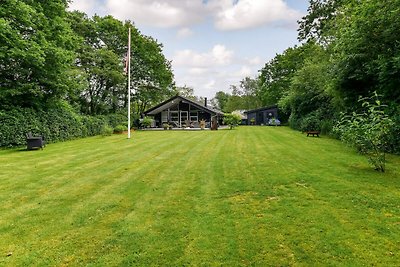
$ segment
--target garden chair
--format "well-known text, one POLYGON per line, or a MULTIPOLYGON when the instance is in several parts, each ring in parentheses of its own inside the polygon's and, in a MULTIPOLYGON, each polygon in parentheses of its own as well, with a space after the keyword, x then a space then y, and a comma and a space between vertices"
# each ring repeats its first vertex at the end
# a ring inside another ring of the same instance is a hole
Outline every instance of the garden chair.
POLYGON ((26 135, 27 146, 27 150, 38 149, 43 149, 44 146, 45 148, 45 140, 43 135, 41 136, 32 136, 32 133, 30 132, 29 131, 26 135))

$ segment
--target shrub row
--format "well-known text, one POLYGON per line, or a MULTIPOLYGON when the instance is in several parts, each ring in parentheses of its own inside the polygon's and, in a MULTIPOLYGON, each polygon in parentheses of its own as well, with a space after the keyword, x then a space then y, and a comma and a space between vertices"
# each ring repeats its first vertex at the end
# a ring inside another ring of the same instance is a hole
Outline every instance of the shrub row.
POLYGON ((26 133, 30 132, 34 135, 44 135, 46 142, 50 143, 103 134, 105 127, 113 127, 125 123, 126 117, 121 114, 115 114, 104 116, 83 116, 76 113, 71 109, 63 107, 58 107, 47 111, 24 108, 17 108, 10 110, 0 110, 0 147, 12 147, 21 146, 26 144, 26 133))
POLYGON ((400 107, 397 107, 397 110, 392 113, 394 114, 390 116, 393 122, 388 138, 389 150, 388 152, 399 154, 400 154, 400 107))
POLYGON ((329 129, 330 125, 327 122, 329 121, 321 117, 319 113, 320 112, 312 112, 308 114, 303 116, 297 116, 293 113, 289 118, 289 124, 291 128, 305 132, 305 131, 309 131, 314 130, 321 131, 323 130, 325 134, 329 133, 331 129, 329 129))
MULTIPOLYGON (((337 122, 335 118, 330 118, 324 113, 319 110, 300 116, 296 116, 295 114, 291 114, 289 118, 289 124, 291 128, 304 132, 314 130, 321 131, 321 133, 325 135, 329 135, 333 137, 338 138, 337 134, 332 131, 333 127, 337 122)), ((400 154, 400 107, 396 112, 392 112, 390 118, 395 123, 391 127, 386 141, 388 144, 386 152, 400 154)))

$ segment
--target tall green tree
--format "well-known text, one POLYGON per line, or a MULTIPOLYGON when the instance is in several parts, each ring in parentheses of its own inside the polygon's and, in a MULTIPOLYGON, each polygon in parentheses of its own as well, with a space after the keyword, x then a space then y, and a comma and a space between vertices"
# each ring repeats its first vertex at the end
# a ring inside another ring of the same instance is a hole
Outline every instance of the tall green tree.
POLYGON ((292 81, 298 70, 300 70, 304 65, 306 60, 310 58, 315 57, 314 52, 316 45, 315 41, 310 41, 300 46, 295 46, 295 47, 286 49, 282 54, 277 54, 273 59, 266 63, 264 67, 261 69, 259 77, 260 89, 259 94, 262 101, 263 105, 275 105, 288 94, 292 84, 292 81))
POLYGON ((249 110, 257 108, 262 106, 262 102, 260 100, 259 93, 260 91, 258 78, 245 77, 245 78, 241 80, 239 85, 231 85, 232 95, 228 99, 225 106, 225 112, 231 112, 237 110, 249 110))
POLYGON ((103 17, 95 16, 89 19, 84 13, 78 12, 71 12, 70 19, 71 26, 79 37, 80 43, 77 53, 76 65, 81 71, 85 78, 85 89, 80 92, 81 109, 84 113, 91 114, 103 114, 117 111, 123 101, 125 92, 123 89, 126 80, 123 71, 123 64, 122 60, 126 43, 123 23, 110 16, 103 17))
POLYGON ((340 0, 310 0, 309 2, 308 13, 302 19, 298 21, 299 26, 298 31, 298 39, 301 41, 316 41, 323 44, 329 44, 332 39, 332 34, 334 34, 336 17, 340 12, 340 8, 348 1, 340 0))
POLYGON ((294 128, 302 130, 322 130, 329 133, 332 124, 327 124, 327 121, 330 121, 334 118, 335 110, 332 99, 332 71, 329 62, 329 53, 320 45, 310 43, 307 48, 309 53, 302 65, 294 74, 291 79, 290 85, 286 94, 282 96, 279 102, 279 107, 290 114, 290 125, 294 128))
POLYGON ((170 63, 164 56, 162 52, 162 45, 156 42, 153 38, 143 35, 129 20, 124 23, 110 16, 88 18, 85 13, 71 12, 70 19, 72 27, 81 40, 78 51, 77 66, 86 78, 86 89, 81 92, 81 101, 82 111, 89 114, 103 114, 117 111, 127 105, 127 77, 123 72, 127 51, 128 27, 132 30, 131 65, 131 77, 132 99, 136 107, 135 111, 140 114, 151 104, 161 101, 171 94, 173 86, 173 76, 170 63))
POLYGON ((259 92, 263 105, 273 105, 277 104, 280 99, 286 94, 290 87, 291 81, 295 73, 302 65, 304 61, 304 57, 306 46, 302 46, 300 47, 295 47, 286 49, 282 54, 277 54, 273 59, 266 63, 264 67, 261 69, 259 77, 260 87, 260 92, 259 92))
POLYGON ((140 114, 144 112, 150 105, 153 105, 171 96, 175 93, 174 86, 175 88, 174 77, 170 61, 166 59, 163 53, 163 46, 151 37, 143 35, 138 31, 132 35, 132 63, 131 74, 133 81, 133 85, 135 89, 135 100, 138 108, 137 111, 140 114))
POLYGON ((73 34, 66 19, 66 14, 67 0, 54 0, 32 1, 2 0, 0 7, 0 100, 2 106, 11 106, 40 107, 51 101, 66 98, 70 89, 68 86, 72 84, 70 80, 71 68, 74 57, 74 47, 73 34))
POLYGON ((218 91, 215 95, 214 99, 213 100, 218 108, 223 111, 227 110, 226 109, 227 102, 229 101, 230 95, 231 94, 222 91, 218 91))
POLYGON ((367 0, 363 1, 350 1, 344 5, 336 19, 336 24, 338 29, 335 33, 335 40, 332 45, 333 49, 332 60, 336 71, 335 75, 337 84, 336 88, 345 107, 352 106, 352 103, 356 103, 359 96, 365 97, 370 95, 375 91, 382 95, 383 101, 397 106, 400 102, 400 44, 399 40, 400 32, 400 20, 398 19, 400 12, 400 1, 396 0, 378 1, 367 0))

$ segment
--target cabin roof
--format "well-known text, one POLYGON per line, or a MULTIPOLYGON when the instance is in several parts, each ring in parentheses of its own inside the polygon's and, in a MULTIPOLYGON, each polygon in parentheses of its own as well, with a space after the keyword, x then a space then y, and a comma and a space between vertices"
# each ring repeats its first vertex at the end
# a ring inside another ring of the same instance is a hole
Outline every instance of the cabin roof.
POLYGON ((219 115, 223 115, 223 112, 220 111, 214 108, 209 106, 205 106, 202 104, 182 96, 177 95, 149 109, 144 112, 145 115, 154 115, 159 113, 175 105, 179 102, 181 101, 184 103, 188 103, 197 108, 212 114, 219 115))
POLYGON ((251 110, 250 110, 243 112, 247 114, 249 113, 253 113, 266 110, 272 110, 277 109, 277 107, 275 104, 274 106, 264 107, 259 108, 251 110))

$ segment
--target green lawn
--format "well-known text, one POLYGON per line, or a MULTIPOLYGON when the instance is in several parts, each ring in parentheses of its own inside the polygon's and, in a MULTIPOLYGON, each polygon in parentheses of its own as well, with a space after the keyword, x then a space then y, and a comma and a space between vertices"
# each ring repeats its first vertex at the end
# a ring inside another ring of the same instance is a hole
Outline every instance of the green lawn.
POLYGON ((358 266, 372 265, 400 266, 400 157, 389 156, 387 170, 384 174, 374 171, 365 158, 357 154, 337 141, 325 137, 312 138, 284 127, 242 127, 235 130, 204 131, 190 132, 183 131, 135 132, 129 141, 125 136, 96 137, 49 145, 42 151, 0 150, 0 266, 48 265, 131 266, 181 266, 185 265, 224 266, 286 266, 335 265, 358 266))

